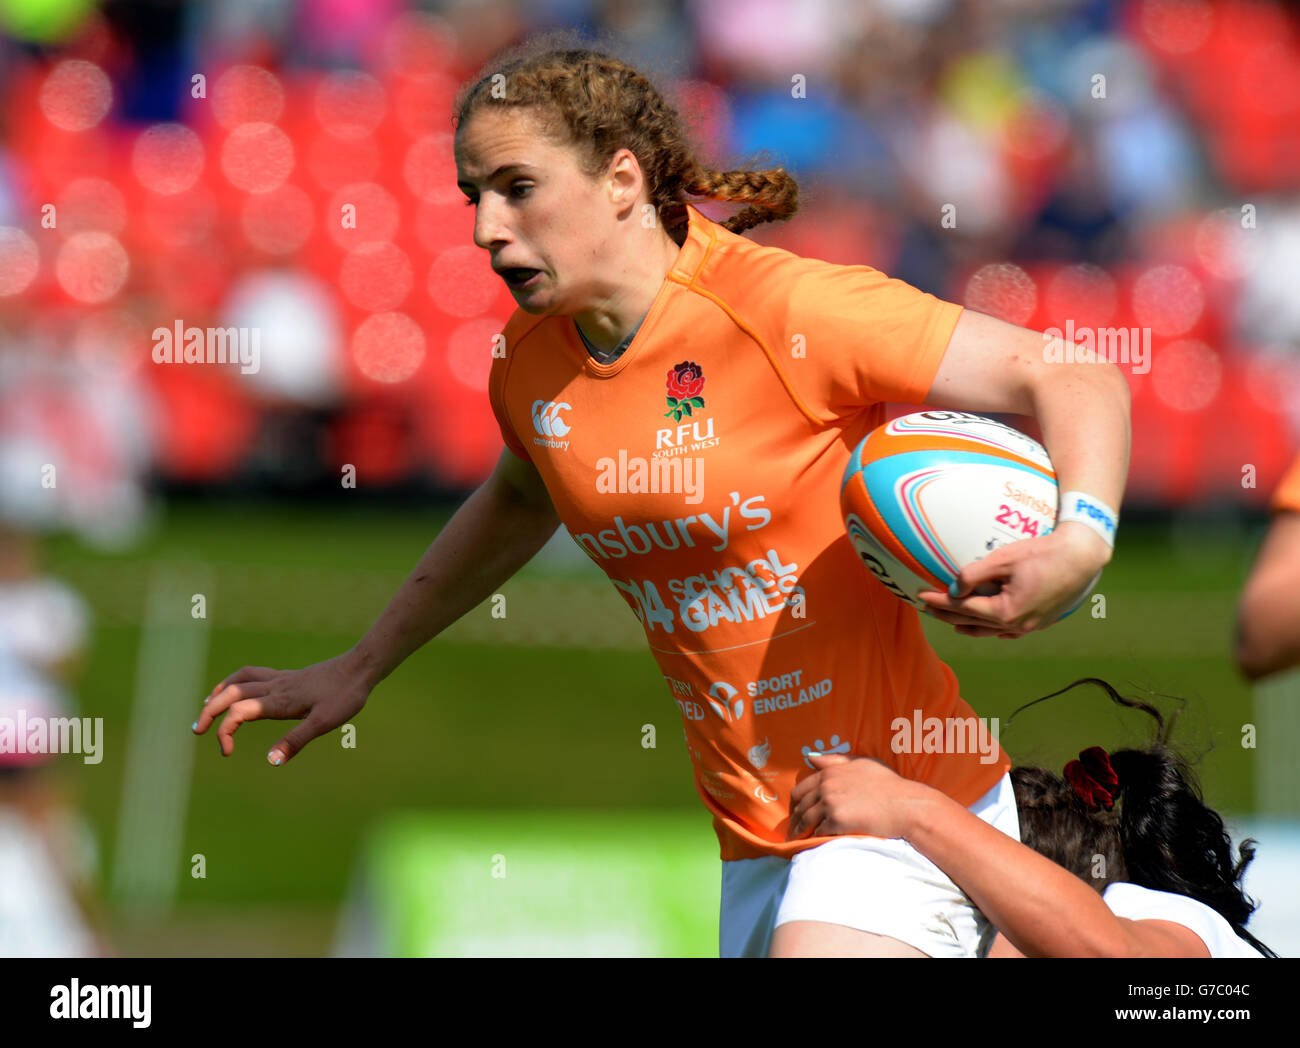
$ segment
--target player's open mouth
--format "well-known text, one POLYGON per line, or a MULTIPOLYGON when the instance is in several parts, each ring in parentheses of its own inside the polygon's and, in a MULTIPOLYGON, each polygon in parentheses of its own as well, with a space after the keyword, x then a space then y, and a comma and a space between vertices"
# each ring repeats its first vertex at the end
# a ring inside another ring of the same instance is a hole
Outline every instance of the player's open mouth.
POLYGON ((502 271, 502 276, 512 290, 522 290, 532 285, 541 275, 541 271, 536 269, 519 267, 521 268, 509 268, 502 271))

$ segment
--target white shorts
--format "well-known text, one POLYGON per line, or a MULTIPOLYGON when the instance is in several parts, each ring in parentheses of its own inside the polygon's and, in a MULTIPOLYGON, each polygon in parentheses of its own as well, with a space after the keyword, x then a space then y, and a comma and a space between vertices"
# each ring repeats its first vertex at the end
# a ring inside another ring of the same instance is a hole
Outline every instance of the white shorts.
MULTIPOLYGON (((816 921, 842 925, 898 939, 933 957, 977 957, 986 952, 996 932, 984 916, 947 875, 904 840, 863 837, 842 837, 803 851, 788 860, 775 856, 723 862, 719 944, 721 957, 766 957, 775 927, 791 921, 816 921)), ((968 810, 1015 839, 1021 839, 1011 777, 1007 775, 968 810)))

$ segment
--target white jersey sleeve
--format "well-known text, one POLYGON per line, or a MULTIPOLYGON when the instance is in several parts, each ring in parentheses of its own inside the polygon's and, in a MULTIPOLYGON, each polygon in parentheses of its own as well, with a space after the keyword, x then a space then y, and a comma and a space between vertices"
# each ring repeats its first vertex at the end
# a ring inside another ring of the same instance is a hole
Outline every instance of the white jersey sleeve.
POLYGON ((1205 944, 1212 958, 1232 957, 1259 958, 1263 955, 1235 933, 1223 916, 1210 907, 1188 896, 1149 889, 1127 882, 1115 882, 1106 888, 1103 897, 1107 905, 1116 916, 1132 920, 1160 920, 1180 924, 1195 933, 1205 944))

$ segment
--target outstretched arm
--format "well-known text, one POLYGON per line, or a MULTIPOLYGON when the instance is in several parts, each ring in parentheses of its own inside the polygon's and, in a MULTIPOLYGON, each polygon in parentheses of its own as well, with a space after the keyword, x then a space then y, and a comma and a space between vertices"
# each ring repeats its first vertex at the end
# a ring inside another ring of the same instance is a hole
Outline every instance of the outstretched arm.
MULTIPOLYGON (((968 309, 960 316, 925 402, 954 410, 1031 415, 1038 420, 1062 492, 1081 491, 1118 511, 1127 477, 1131 436, 1129 384, 1118 367, 1108 363, 1063 363, 1064 353, 1046 352, 1058 347, 1044 335, 968 309)), ((955 600, 945 594, 922 594, 938 617, 976 636, 1016 636, 1050 624, 1076 599, 1111 556, 1111 546, 1092 529, 1077 522, 1063 522, 1049 535, 1001 547, 961 572, 958 582, 959 594, 969 594, 980 582, 1001 581, 1003 590, 995 596, 971 596, 955 600)))
POLYGON ((493 473, 466 501, 440 533, 374 625, 352 650, 371 687, 375 686, 412 653, 481 602, 532 558, 557 530, 560 521, 536 468, 505 448, 493 473))
POLYGON ((559 519, 537 469, 506 449, 492 474, 463 504, 428 549, 366 635, 349 652, 295 671, 247 665, 224 679, 212 691, 192 729, 202 735, 218 716, 225 715, 217 734, 224 756, 233 753, 233 735, 241 723, 264 718, 301 720, 268 752, 267 759, 276 766, 288 761, 311 740, 343 724, 363 707, 373 689, 413 652, 482 601, 537 553, 559 526, 559 519))
POLYGON ((998 830, 940 791, 901 777, 874 758, 813 757, 819 772, 799 782, 792 793, 791 837, 852 833, 903 838, 945 872, 1023 955, 1033 957, 1209 957, 1202 939, 1186 927, 1167 921, 1132 921, 1113 915, 1099 893, 1072 873, 998 830))

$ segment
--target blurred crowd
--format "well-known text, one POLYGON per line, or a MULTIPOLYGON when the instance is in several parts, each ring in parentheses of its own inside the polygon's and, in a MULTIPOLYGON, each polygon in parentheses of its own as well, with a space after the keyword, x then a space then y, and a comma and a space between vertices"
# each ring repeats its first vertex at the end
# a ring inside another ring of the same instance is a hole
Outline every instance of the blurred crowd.
POLYGON ((799 176, 804 206, 791 222, 757 228, 753 238, 835 262, 868 264, 931 292, 1030 327, 1148 332, 1150 359, 1130 366, 1136 451, 1127 505, 1161 507, 1222 501, 1261 506, 1300 433, 1300 299, 1290 289, 1300 258, 1300 21, 1294 8, 1255 0, 647 0, 230 0, 224 3, 14 1, 0 9, 0 511, 12 525, 74 528, 92 542, 125 544, 149 519, 150 493, 191 487, 304 493, 337 486, 347 464, 363 490, 464 491, 487 473, 501 446, 484 394, 492 341, 514 304, 472 239, 472 217, 455 186, 449 110, 457 87, 494 53, 537 30, 565 26, 608 35, 672 95, 710 166, 785 166, 799 176), (159 362, 160 338, 179 342, 190 332, 256 332, 259 364, 159 362))

